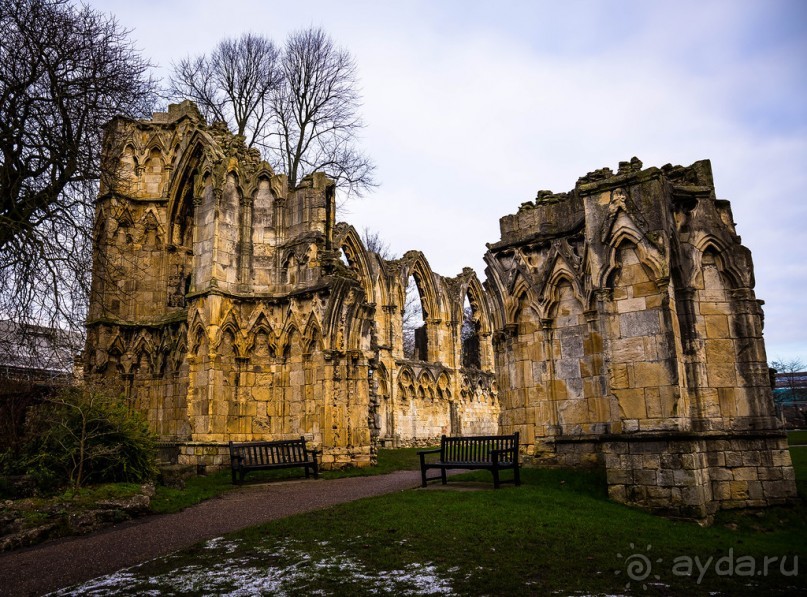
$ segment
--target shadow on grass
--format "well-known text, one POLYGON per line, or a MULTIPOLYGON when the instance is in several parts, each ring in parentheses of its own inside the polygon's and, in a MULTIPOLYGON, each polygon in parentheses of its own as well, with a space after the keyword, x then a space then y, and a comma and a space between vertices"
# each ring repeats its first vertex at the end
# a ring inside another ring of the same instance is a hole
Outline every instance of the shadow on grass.
MULTIPOLYGON (((726 595, 795 594, 807 590, 803 571, 807 530, 807 509, 804 504, 753 511, 721 513, 713 527, 703 528, 694 523, 669 520, 608 501, 602 470, 524 469, 522 486, 493 490, 489 473, 479 472, 452 478, 448 486, 462 478, 490 488, 477 491, 442 491, 430 487, 363 500, 254 527, 137 568, 126 580, 131 590, 169 588, 179 579, 218 591, 243 590, 245 585, 257 592, 316 593, 348 595, 443 592, 466 595, 537 594, 582 592, 586 594, 726 595)), ((793 450, 798 479, 805 479, 807 461, 793 450)))

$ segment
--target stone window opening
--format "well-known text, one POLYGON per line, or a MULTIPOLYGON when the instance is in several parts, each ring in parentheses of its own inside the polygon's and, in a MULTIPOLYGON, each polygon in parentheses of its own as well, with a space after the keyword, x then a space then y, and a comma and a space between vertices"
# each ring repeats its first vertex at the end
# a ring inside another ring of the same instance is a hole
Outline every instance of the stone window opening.
POLYGON ((427 314, 423 306, 422 295, 414 276, 409 275, 405 296, 405 302, 402 319, 404 356, 406 359, 428 361, 428 339, 425 322, 427 314))
POLYGON ((304 197, 299 197, 296 206, 296 219, 295 224, 302 224, 305 219, 304 214, 305 204, 304 197))
POLYGON ((339 256, 340 260, 345 267, 355 270, 356 269, 349 258, 344 247, 342 247, 340 251, 339 256))
POLYGON ((462 367, 467 368, 481 369, 480 330, 480 315, 477 308, 470 300, 466 293, 463 305, 463 316, 460 333, 461 341, 461 361, 462 367))
POLYGON ((192 188, 188 187, 175 222, 175 234, 174 243, 187 249, 193 250, 193 230, 194 208, 192 188))
POLYGON ((284 260, 281 270, 281 277, 282 283, 292 285, 296 284, 297 280, 297 269, 293 253, 291 254, 284 260))

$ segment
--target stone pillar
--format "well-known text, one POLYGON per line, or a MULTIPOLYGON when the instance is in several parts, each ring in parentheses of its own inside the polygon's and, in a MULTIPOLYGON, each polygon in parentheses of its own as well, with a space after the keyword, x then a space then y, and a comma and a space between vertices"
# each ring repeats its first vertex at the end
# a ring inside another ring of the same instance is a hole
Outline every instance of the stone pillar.
POLYGON ((252 231, 253 201, 251 197, 243 196, 240 201, 241 214, 239 248, 239 269, 238 274, 239 290, 245 292, 249 290, 250 286, 251 261, 253 252, 252 231))

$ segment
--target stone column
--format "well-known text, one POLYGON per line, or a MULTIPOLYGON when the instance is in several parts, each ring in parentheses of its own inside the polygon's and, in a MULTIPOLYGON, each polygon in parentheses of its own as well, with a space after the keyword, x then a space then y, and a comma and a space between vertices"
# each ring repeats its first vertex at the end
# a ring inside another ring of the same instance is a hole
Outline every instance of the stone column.
POLYGON ((239 291, 244 292, 248 291, 250 287, 250 281, 251 263, 253 250, 252 235, 253 201, 251 197, 242 196, 240 202, 240 206, 241 210, 239 254, 239 269, 238 273, 239 291))

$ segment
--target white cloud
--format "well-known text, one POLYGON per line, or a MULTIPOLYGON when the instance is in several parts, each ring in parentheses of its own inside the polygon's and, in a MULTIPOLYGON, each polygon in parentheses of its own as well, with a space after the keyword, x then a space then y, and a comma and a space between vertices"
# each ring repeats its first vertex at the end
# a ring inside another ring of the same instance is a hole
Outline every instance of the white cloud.
POLYGON ((210 0, 130 3, 112 0, 93 4, 117 15, 124 26, 132 27, 143 52, 164 66, 185 55, 206 51, 221 38, 251 29, 280 41, 290 29, 319 24, 355 55, 363 78, 366 150, 376 159, 381 186, 373 196, 353 204, 348 220, 360 229, 365 226, 379 230, 399 253, 411 248, 423 249, 436 271, 452 276, 469 264, 481 274, 484 243, 498 241, 498 219, 532 198, 538 189, 570 190, 581 174, 637 155, 648 166, 712 159, 718 196, 731 200, 738 229, 754 256, 759 297, 766 300, 766 335, 770 355, 807 357, 807 316, 805 202, 800 195, 807 177, 807 80, 807 19, 799 2, 574 2, 503 2, 413 2, 401 3, 345 2, 267 3, 232 0, 225 5, 210 0))

